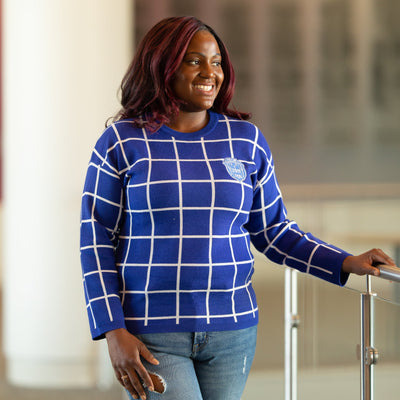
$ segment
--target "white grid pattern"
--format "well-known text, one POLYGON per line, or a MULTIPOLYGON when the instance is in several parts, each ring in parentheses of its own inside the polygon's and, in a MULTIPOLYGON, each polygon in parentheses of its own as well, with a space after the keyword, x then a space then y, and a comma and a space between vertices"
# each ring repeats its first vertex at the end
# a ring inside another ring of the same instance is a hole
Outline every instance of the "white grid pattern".
POLYGON ((108 330, 126 326, 135 333, 170 331, 240 329, 257 323, 257 306, 251 282, 253 270, 253 257, 250 251, 250 238, 258 249, 271 259, 336 283, 341 283, 340 268, 342 260, 347 254, 301 231, 293 221, 288 221, 275 175, 272 157, 264 137, 254 125, 210 112, 210 123, 202 131, 191 134, 180 134, 164 127, 158 132, 150 135, 134 126, 130 121, 121 121, 108 128, 97 143, 89 165, 82 202, 81 247, 83 274, 88 311, 93 337, 100 337, 108 330))

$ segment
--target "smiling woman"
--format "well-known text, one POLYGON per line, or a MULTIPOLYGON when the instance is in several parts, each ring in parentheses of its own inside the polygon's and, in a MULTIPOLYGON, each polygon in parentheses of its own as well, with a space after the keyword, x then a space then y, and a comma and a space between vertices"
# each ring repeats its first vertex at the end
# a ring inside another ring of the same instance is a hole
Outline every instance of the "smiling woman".
POLYGON ((234 73, 227 50, 213 29, 192 17, 164 19, 146 35, 122 83, 122 110, 98 140, 89 165, 82 201, 81 256, 88 313, 93 339, 106 338, 116 377, 133 398, 157 399, 155 380, 162 383, 163 400, 189 399, 194 400, 240 400, 254 356, 257 332, 258 308, 252 282, 254 259, 250 249, 250 242, 269 259, 339 285, 346 284, 349 273, 368 274, 378 273, 373 262, 394 263, 381 250, 373 250, 361 256, 354 256, 303 231, 287 215, 275 174, 273 159, 268 144, 257 126, 247 121, 249 114, 228 109, 234 90, 234 73))

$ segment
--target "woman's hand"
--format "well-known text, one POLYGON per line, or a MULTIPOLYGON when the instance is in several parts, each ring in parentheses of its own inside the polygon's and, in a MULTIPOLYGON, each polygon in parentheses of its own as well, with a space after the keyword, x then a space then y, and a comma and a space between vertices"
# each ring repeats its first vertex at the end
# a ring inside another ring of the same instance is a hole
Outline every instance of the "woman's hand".
POLYGON ((133 335, 129 333, 126 329, 116 329, 106 333, 106 336, 111 362, 118 380, 131 394, 134 399, 141 399, 145 400, 146 396, 143 384, 147 386, 150 391, 154 391, 153 383, 148 372, 141 361, 141 356, 150 363, 158 366, 158 362, 143 343, 133 335))
POLYGON ((372 249, 367 252, 357 256, 349 256, 344 259, 342 266, 342 270, 347 273, 354 273, 358 275, 364 275, 368 274, 370 275, 379 276, 380 272, 378 268, 374 266, 378 264, 383 264, 390 265, 396 267, 396 266, 392 258, 391 258, 380 249, 372 249))

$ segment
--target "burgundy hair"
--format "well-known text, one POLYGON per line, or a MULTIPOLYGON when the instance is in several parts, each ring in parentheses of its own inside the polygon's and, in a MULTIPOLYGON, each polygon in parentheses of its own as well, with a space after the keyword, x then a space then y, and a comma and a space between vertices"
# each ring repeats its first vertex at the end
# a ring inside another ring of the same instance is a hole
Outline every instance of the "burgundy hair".
POLYGON ((227 50, 224 44, 212 28, 193 17, 171 17, 163 20, 158 23, 148 32, 139 45, 136 54, 127 71, 121 83, 121 109, 114 119, 118 120, 126 118, 133 118, 139 127, 147 126, 151 131, 156 131, 161 125, 167 123, 178 114, 181 102, 175 95, 172 88, 174 76, 182 61, 190 41, 199 30, 208 30, 215 38, 221 52, 224 79, 218 95, 214 102, 212 109, 217 112, 242 119, 250 119, 250 114, 227 108, 234 94, 235 78, 233 67, 227 50))

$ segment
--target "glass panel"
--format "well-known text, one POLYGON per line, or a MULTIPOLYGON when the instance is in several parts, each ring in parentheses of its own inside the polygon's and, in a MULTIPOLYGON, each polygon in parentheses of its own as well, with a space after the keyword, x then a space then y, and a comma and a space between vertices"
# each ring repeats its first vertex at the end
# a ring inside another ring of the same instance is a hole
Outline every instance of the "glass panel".
MULTIPOLYGON (((386 301, 400 306, 400 283, 387 280, 375 277, 371 277, 371 291, 377 295, 381 299, 386 301)), ((347 290, 353 290, 359 293, 364 293, 366 290, 366 278, 352 275, 349 280, 346 286, 347 290)))
POLYGON ((259 310, 259 320, 257 350, 248 381, 242 399, 246 400, 267 398, 274 399, 284 399, 284 393, 284 284, 285 268, 272 263, 259 253, 254 252, 255 260, 255 273, 253 278, 254 286, 256 291, 259 310))
POLYGON ((399 305, 388 302, 378 298, 374 301, 375 317, 374 331, 375 335, 374 346, 379 352, 379 358, 378 362, 374 367, 374 393, 376 399, 395 400, 399 398, 400 382, 398 378, 400 374, 400 348, 399 344, 400 330, 400 309, 399 305))
POLYGON ((317 399, 359 398, 360 392, 360 369, 356 350, 360 340, 360 295, 355 291, 341 288, 315 278, 299 274, 299 311, 301 322, 298 335, 299 351, 298 398, 317 399))

